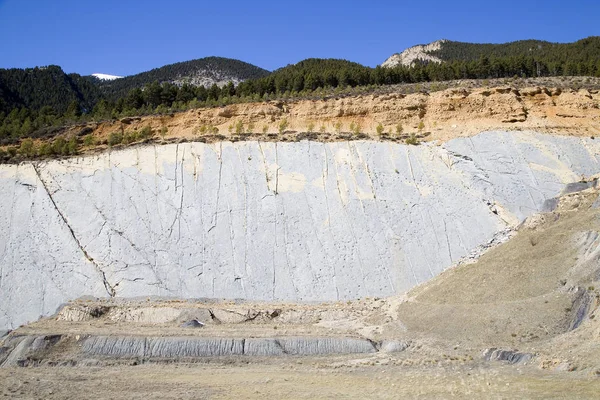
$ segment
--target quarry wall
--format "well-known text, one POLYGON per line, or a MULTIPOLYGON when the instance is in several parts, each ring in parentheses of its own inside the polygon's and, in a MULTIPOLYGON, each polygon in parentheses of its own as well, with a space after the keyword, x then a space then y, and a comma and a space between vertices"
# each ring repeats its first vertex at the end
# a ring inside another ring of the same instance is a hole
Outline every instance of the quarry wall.
POLYGON ((55 312, 60 303, 85 295, 130 297, 155 295, 179 297, 298 301, 345 300, 368 296, 386 296, 402 293, 431 278, 540 209, 547 199, 557 196, 566 184, 600 173, 600 140, 522 132, 492 131, 473 136, 417 146, 375 141, 278 143, 258 141, 149 145, 69 159, 0 166, 0 307, 0 328, 9 329, 55 312))

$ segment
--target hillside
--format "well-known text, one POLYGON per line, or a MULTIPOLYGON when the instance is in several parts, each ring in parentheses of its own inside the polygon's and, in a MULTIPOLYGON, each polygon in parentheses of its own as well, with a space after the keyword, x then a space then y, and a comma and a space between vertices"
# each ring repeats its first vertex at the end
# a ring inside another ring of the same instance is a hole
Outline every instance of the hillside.
POLYGON ((45 107, 51 107, 50 113, 62 115, 67 112, 71 103, 77 104, 78 112, 90 112, 98 100, 102 97, 102 93, 97 86, 78 74, 66 74, 59 66, 49 65, 51 66, 22 69, 0 69, 0 113, 9 114, 14 108, 26 108, 31 110, 38 111, 45 107))
POLYGON ((199 59, 171 64, 145 72, 115 80, 98 80, 98 84, 104 94, 110 99, 117 99, 126 95, 131 89, 140 88, 154 82, 162 83, 167 82, 180 86, 185 84, 208 87, 215 85, 222 86, 230 82, 237 84, 246 80, 260 78, 268 75, 269 71, 242 61, 219 57, 208 57, 199 59))
POLYGON ((537 40, 524 40, 500 44, 487 44, 469 43, 446 40, 437 41, 427 45, 415 46, 393 55, 381 65, 385 67, 411 66, 417 63, 465 61, 475 61, 485 57, 489 59, 496 59, 532 57, 541 62, 552 65, 576 65, 582 63, 590 63, 595 66, 600 58, 600 36, 586 38, 572 43, 554 43, 537 40))
POLYGON ((541 130, 548 133, 594 137, 600 136, 598 125, 600 118, 600 78, 589 78, 588 87, 576 90, 568 87, 582 85, 585 78, 576 79, 537 78, 524 80, 492 80, 492 87, 481 87, 481 81, 453 81, 451 88, 428 92, 433 85, 419 85, 420 92, 416 92, 415 86, 396 86, 374 93, 327 97, 322 99, 281 100, 199 108, 172 114, 124 118, 84 124, 57 129, 53 134, 35 141, 23 140, 17 145, 0 146, 0 161, 16 163, 26 159, 38 159, 100 151, 105 149, 145 142, 169 143, 181 141, 217 142, 221 140, 242 141, 252 140, 269 141, 298 141, 304 139, 314 139, 324 141, 342 141, 367 139, 403 142, 446 140, 475 134, 484 130, 541 130))

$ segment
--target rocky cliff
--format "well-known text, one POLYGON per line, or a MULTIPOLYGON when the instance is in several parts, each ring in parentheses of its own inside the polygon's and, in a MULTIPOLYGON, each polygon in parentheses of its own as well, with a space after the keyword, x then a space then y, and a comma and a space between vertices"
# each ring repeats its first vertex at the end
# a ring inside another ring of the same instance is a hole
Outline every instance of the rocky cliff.
POLYGON ((541 208, 546 200, 558 195, 566 184, 600 173, 600 144, 596 139, 546 135, 528 131, 512 132, 494 131, 437 144, 416 146, 374 141, 301 142, 293 143, 250 141, 137 146, 73 159, 0 166, 0 258, 0 327, 11 328, 54 312, 62 302, 85 295, 128 297, 155 295, 194 298, 205 297, 295 301, 347 300, 361 297, 399 294, 427 280, 482 247, 541 208))
MULTIPOLYGON (((432 92, 405 94, 398 92, 399 88, 392 88, 389 93, 384 92, 351 96, 342 96, 323 99, 235 104, 222 107, 196 109, 168 115, 133 118, 88 124, 84 129, 80 126, 68 128, 67 134, 92 133, 99 143, 105 142, 111 133, 118 132, 130 133, 150 126, 165 141, 177 141, 188 140, 209 142, 254 140, 275 142, 308 139, 327 142, 366 139, 402 142, 412 134, 419 136, 421 141, 446 141, 454 138, 472 136, 484 131, 497 130, 533 130, 548 133, 572 136, 598 136, 600 132, 600 93, 593 89, 565 89, 540 86, 532 87, 519 87, 515 85, 490 88, 476 88, 460 87, 432 92)), ((107 146, 100 145, 88 150, 103 150, 107 146)), ((468 82, 455 82, 454 84, 468 86, 468 82)))
POLYGON ((441 49, 442 45, 448 40, 439 40, 426 45, 417 45, 409 48, 399 53, 394 54, 387 59, 381 66, 384 67, 392 68, 400 65, 409 67, 413 65, 417 62, 431 62, 442 63, 441 59, 430 54, 430 53, 441 49))

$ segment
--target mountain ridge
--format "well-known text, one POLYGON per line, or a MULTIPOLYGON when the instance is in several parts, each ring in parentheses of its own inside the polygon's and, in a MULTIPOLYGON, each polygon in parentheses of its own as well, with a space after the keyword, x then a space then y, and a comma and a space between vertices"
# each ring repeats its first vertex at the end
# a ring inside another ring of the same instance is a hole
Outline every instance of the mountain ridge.
POLYGON ((570 58, 574 58, 570 61, 576 62, 582 59, 587 60, 597 58, 597 53, 600 49, 600 36, 591 36, 573 42, 559 43, 535 39, 528 39, 502 43, 477 43, 454 41, 446 39, 442 39, 423 45, 423 44, 410 47, 399 53, 394 54, 381 64, 381 67, 412 66, 417 63, 463 61, 471 61, 486 57, 493 58, 527 56, 549 58, 553 61, 565 61, 570 58))

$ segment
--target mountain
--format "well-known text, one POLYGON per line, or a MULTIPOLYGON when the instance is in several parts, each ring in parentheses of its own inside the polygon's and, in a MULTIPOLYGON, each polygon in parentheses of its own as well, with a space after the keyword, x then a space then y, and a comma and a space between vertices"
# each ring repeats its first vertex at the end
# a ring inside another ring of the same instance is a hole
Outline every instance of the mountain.
POLYGON ((500 44, 485 44, 461 42, 446 40, 439 40, 426 45, 414 46, 391 56, 380 66, 384 67, 412 66, 418 63, 437 63, 457 61, 471 61, 478 60, 483 57, 494 58, 523 57, 533 57, 548 63, 579 63, 596 62, 600 57, 600 36, 586 38, 572 43, 554 43, 538 40, 524 40, 500 44))
POLYGON ((39 111, 45 106, 52 107, 54 113, 61 115, 65 113, 71 103, 76 102, 81 111, 91 111, 96 103, 103 98, 114 100, 126 96, 131 89, 140 88, 155 81, 172 83, 178 86, 188 83, 193 86, 211 86, 215 84, 222 86, 229 82, 236 84, 248 79, 265 77, 270 72, 239 60, 216 57, 209 57, 200 59, 168 65, 135 75, 126 77, 98 73, 87 76, 65 73, 58 65, 21 69, 0 69, 0 113, 8 114, 15 108, 26 108, 33 111, 39 111))
POLYGON ((81 110, 91 110, 96 102, 102 97, 99 87, 78 74, 66 74, 59 66, 49 65, 51 66, 22 69, 0 69, 0 113, 9 113, 12 109, 22 107, 34 110, 40 110, 46 106, 52 107, 52 112, 61 114, 65 113, 71 103, 76 102, 81 110))
POLYGON ((240 84, 237 91, 244 95, 269 92, 269 93, 291 91, 313 90, 317 88, 329 86, 333 87, 350 85, 352 86, 369 84, 370 68, 357 63, 341 59, 326 59, 310 58, 274 71, 269 75, 259 79, 249 80, 240 84))
POLYGON ((399 65, 410 67, 411 66, 418 62, 434 62, 439 63, 443 61, 439 58, 430 54, 431 53, 441 49, 442 45, 448 42, 447 40, 439 40, 426 45, 417 45, 409 48, 400 53, 394 54, 381 64, 382 67, 395 67, 399 65))
POLYGON ((139 88, 156 81, 160 83, 169 82, 179 86, 186 84, 209 87, 215 84, 221 87, 230 82, 236 85, 243 81, 267 76, 270 72, 254 65, 233 59, 218 57, 208 57, 199 59, 171 64, 134 75, 109 81, 103 80, 98 82, 100 88, 109 98, 114 99, 126 95, 131 89, 139 88))

